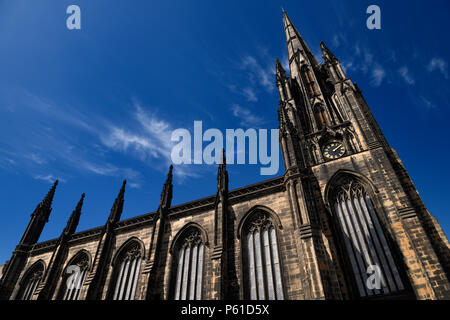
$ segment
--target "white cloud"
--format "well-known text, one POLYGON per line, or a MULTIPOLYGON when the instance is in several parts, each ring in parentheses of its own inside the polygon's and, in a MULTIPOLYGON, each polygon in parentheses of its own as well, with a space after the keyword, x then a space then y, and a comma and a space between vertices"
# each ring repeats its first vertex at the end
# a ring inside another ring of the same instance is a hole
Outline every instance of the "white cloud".
POLYGON ((335 48, 339 47, 340 45, 340 40, 338 35, 337 34, 333 36, 332 42, 332 46, 335 48))
POLYGON ((436 57, 432 59, 431 59, 427 67, 427 70, 430 72, 437 70, 447 79, 448 79, 448 62, 441 58, 436 57))
POLYGON ((130 188, 134 188, 138 189, 142 186, 138 183, 130 183, 128 184, 130 188))
MULTIPOLYGON (((113 150, 121 152, 125 154, 138 157, 140 161, 158 168, 165 171, 171 162, 171 151, 174 144, 171 140, 171 136, 174 129, 170 123, 158 117, 156 114, 145 111, 139 104, 135 104, 135 111, 133 115, 136 122, 129 124, 130 129, 125 129, 116 125, 109 125, 109 132, 101 138, 103 144, 113 150), (151 160, 158 160, 152 163, 151 160)), ((181 177, 196 177, 198 176, 190 167, 190 171, 186 166, 180 165, 174 171, 174 175, 181 177)))
POLYGON ((65 180, 60 178, 57 178, 51 174, 47 174, 49 175, 38 175, 34 176, 34 179, 45 181, 50 183, 54 183, 57 179, 61 182, 65 182, 65 180))
POLYGON ((358 72, 363 74, 369 76, 370 82, 371 85, 377 87, 381 85, 385 79, 387 74, 385 69, 379 62, 375 60, 374 54, 366 47, 357 44, 352 47, 351 53, 348 57, 348 59, 342 59, 342 66, 347 75, 351 77, 350 72, 358 72))
POLYGON ((406 66, 402 66, 398 71, 400 75, 404 80, 407 84, 412 85, 416 84, 415 83, 415 81, 411 75, 410 76, 409 70, 406 66))
POLYGON ((258 99, 253 89, 249 87, 247 87, 243 89, 243 95, 246 97, 247 101, 252 102, 257 102, 258 100, 258 99))
POLYGON ((235 104, 234 104, 231 109, 232 109, 233 115, 241 120, 240 124, 243 126, 248 127, 253 127, 261 125, 264 122, 262 118, 255 115, 249 110, 240 106, 241 105, 235 104))
POLYGON ((339 34, 335 34, 332 39, 332 46, 333 48, 337 48, 341 46, 342 45, 346 45, 348 42, 347 37, 346 35, 342 33, 337 33, 339 34))
POLYGON ((431 109, 436 107, 432 102, 423 96, 420 96, 420 98, 423 104, 427 109, 431 109))
POLYGON ((247 56, 242 59, 241 67, 249 72, 250 80, 252 82, 256 82, 264 88, 267 92, 272 92, 274 88, 273 77, 275 73, 273 62, 269 67, 265 68, 253 57, 251 56, 247 56))
POLYGON ((156 158, 154 159, 164 158, 167 160, 170 155, 171 145, 171 136, 172 128, 167 122, 158 118, 154 115, 148 114, 138 105, 136 105, 136 110, 134 114, 134 118, 138 122, 138 126, 133 126, 134 129, 128 130, 122 128, 115 125, 110 125, 110 130, 108 134, 102 138, 103 143, 110 148, 124 152, 131 150, 137 153, 142 160, 146 160, 149 158, 156 158))
POLYGON ((287 54, 286 56, 285 54, 281 60, 281 62, 282 66, 286 72, 288 72, 290 68, 288 56, 287 58, 287 54))
POLYGON ((371 85, 377 87, 381 85, 385 77, 386 73, 383 67, 377 64, 373 69, 372 71, 371 78, 371 85))

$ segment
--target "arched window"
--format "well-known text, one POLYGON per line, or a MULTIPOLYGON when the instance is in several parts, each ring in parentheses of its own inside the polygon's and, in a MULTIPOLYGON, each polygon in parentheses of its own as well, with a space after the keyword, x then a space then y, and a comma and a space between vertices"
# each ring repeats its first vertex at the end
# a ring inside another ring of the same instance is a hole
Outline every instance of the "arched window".
POLYGON ((136 289, 140 272, 142 257, 142 245, 137 241, 132 240, 121 249, 115 259, 114 265, 113 276, 111 282, 112 284, 110 288, 110 298, 114 300, 134 300, 136 289))
POLYGON ((78 300, 81 290, 83 284, 87 274, 89 270, 89 262, 90 260, 88 254, 83 251, 76 254, 70 261, 67 265, 63 274, 62 277, 61 289, 58 295, 58 299, 67 300, 78 300))
POLYGON ((319 104, 317 104, 314 108, 314 112, 316 120, 317 125, 319 130, 323 128, 325 125, 329 125, 328 117, 327 116, 325 110, 323 106, 319 104))
POLYGON ((400 276, 398 268, 394 260, 392 252, 372 201, 364 186, 357 178, 350 175, 342 175, 330 190, 330 202, 336 222, 341 232, 351 271, 360 297, 364 298, 399 293, 405 289, 400 276))
POLYGON ((31 300, 34 294, 42 279, 44 271, 44 266, 43 262, 39 261, 32 265, 29 269, 24 276, 23 280, 21 283, 20 289, 16 299, 20 300, 31 300))
POLYGON ((173 298, 176 300, 202 300, 203 264, 205 246, 202 239, 200 230, 197 228, 192 226, 187 229, 177 241, 175 249, 173 275, 175 275, 174 280, 173 298))
POLYGON ((311 71, 308 67, 304 66, 302 69, 303 76, 305 83, 311 97, 312 96, 318 95, 321 93, 320 92, 311 71))
POLYGON ((262 210, 258 210, 248 218, 243 227, 243 237, 242 235, 243 246, 244 270, 246 287, 245 294, 245 298, 253 300, 283 300, 284 296, 279 255, 278 250, 276 230, 270 218, 270 214, 262 210))

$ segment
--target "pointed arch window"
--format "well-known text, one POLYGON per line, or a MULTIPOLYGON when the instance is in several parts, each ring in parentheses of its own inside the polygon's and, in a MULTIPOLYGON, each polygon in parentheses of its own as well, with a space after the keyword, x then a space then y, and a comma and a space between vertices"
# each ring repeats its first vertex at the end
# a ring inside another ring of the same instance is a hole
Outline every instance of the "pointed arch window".
POLYGON ((177 245, 174 263, 174 291, 173 298, 176 300, 202 300, 203 267, 204 261, 204 254, 205 246, 200 231, 196 227, 191 227, 182 238, 177 245))
POLYGON ((31 266, 25 275, 20 288, 18 296, 18 300, 31 300, 42 279, 44 271, 44 267, 43 263, 38 262, 31 266))
POLYGON ((324 108, 323 105, 319 104, 317 104, 314 109, 314 113, 317 125, 319 130, 326 126, 327 125, 329 125, 328 117, 327 116, 324 108))
POLYGON ((245 270, 245 276, 246 288, 245 293, 246 299, 257 300, 284 300, 284 294, 282 282, 281 270, 276 231, 268 213, 261 210, 252 214, 246 222, 244 226, 243 242, 245 270))
POLYGON ((82 287, 89 269, 89 262, 90 260, 88 255, 86 252, 82 252, 75 255, 68 264, 62 277, 61 289, 58 298, 64 300, 78 300, 80 295, 81 289, 82 287))
POLYGON ((140 272, 142 257, 142 245, 136 241, 132 241, 119 251, 118 255, 115 260, 115 266, 114 266, 112 283, 110 291, 110 298, 114 300, 134 300, 140 272))
POLYGON ((316 82, 311 71, 308 67, 305 66, 302 70, 304 81, 305 79, 306 86, 311 97, 312 96, 320 95, 320 92, 316 82))
POLYGON ((390 247, 371 198, 362 184, 355 178, 346 175, 334 189, 331 196, 332 209, 337 223, 341 232, 351 270, 356 284, 357 290, 361 298, 367 298, 393 294, 403 292, 405 288, 401 278, 390 247))

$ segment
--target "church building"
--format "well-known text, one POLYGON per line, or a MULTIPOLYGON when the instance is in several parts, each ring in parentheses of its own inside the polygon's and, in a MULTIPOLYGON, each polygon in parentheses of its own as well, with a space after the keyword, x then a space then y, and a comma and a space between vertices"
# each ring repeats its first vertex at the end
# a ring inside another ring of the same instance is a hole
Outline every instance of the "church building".
POLYGON ((289 62, 289 74, 276 59, 276 83, 279 95, 279 141, 284 161, 284 175, 233 190, 228 189, 229 178, 224 156, 217 173, 217 190, 211 190, 211 196, 172 207, 172 166, 163 185, 159 206, 156 211, 121 221, 125 198, 126 180, 122 185, 104 225, 85 231, 76 231, 84 199, 82 195, 59 238, 39 243, 39 237, 49 217, 58 181, 31 214, 30 221, 10 259, 1 271, 0 299, 10 300, 261 300, 450 299, 450 245, 439 223, 428 211, 395 150, 388 143, 357 85, 348 78, 339 60, 322 41, 321 46, 323 63, 319 63, 288 16, 282 12, 289 62))

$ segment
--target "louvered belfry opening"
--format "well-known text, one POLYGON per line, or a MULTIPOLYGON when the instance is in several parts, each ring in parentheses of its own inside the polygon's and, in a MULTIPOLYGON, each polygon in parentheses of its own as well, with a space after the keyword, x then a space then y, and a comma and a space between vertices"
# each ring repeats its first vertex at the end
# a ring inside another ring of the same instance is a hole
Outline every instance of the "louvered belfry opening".
POLYGON ((246 287, 245 293, 246 299, 257 300, 284 300, 284 295, 282 277, 278 248, 276 230, 270 218, 269 213, 260 210, 252 214, 246 222, 243 230, 244 234, 242 238, 243 242, 245 268, 244 266, 246 287))
POLYGON ((59 296, 61 300, 78 300, 80 295, 81 289, 86 278, 86 276, 89 271, 89 256, 84 252, 83 252, 76 255, 69 263, 65 270, 65 273, 63 274, 61 286, 62 290, 59 296))
POLYGON ((140 244, 136 241, 132 241, 121 250, 115 262, 115 266, 114 279, 112 279, 112 285, 110 293, 111 300, 134 300, 140 272, 142 259, 142 249, 140 244))
POLYGON ((364 185, 355 177, 347 175, 333 186, 330 202, 335 220, 339 227, 347 256, 360 298, 368 298, 394 294, 402 292, 405 288, 400 276, 398 267, 395 262, 393 254, 372 200, 364 185))
POLYGON ((22 282, 21 287, 17 296, 19 300, 31 300, 42 279, 44 271, 44 267, 42 263, 35 263, 25 275, 24 279, 22 282))
POLYGON ((176 260, 174 271, 175 278, 173 299, 178 300, 202 300, 202 295, 203 267, 204 261, 204 253, 205 247, 201 235, 200 230, 194 227, 190 227, 178 241, 175 254, 176 260))

